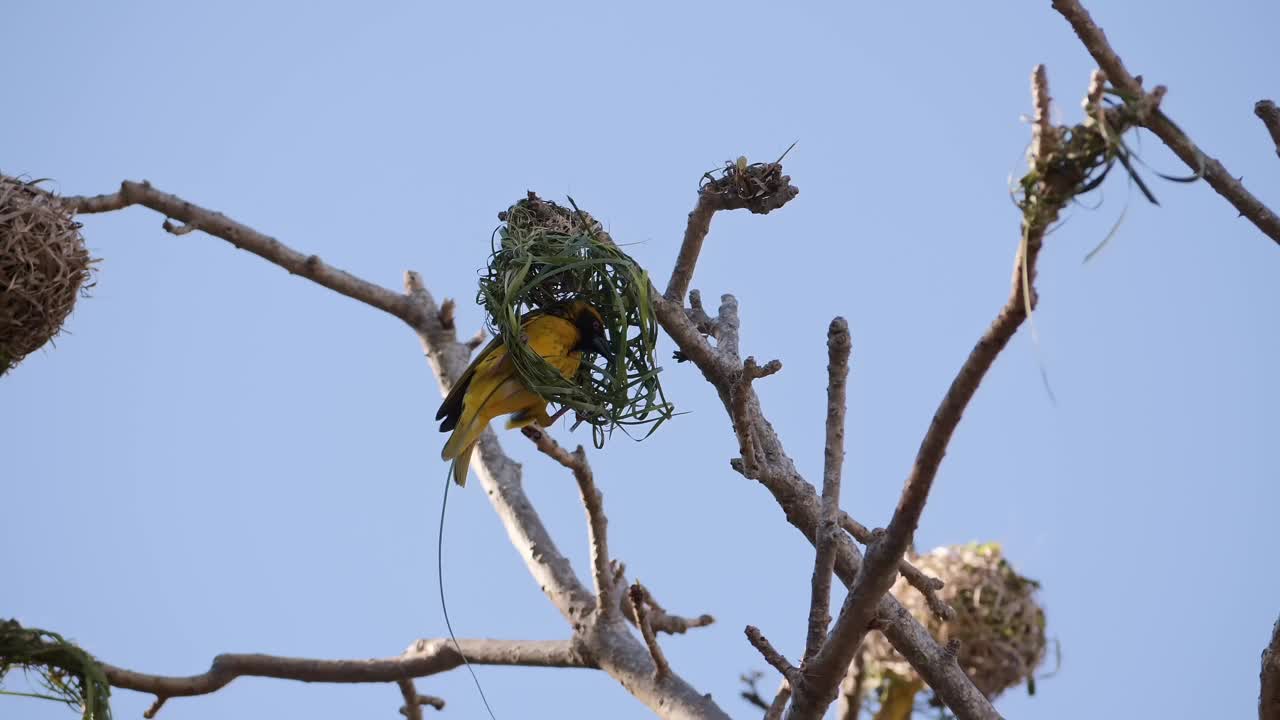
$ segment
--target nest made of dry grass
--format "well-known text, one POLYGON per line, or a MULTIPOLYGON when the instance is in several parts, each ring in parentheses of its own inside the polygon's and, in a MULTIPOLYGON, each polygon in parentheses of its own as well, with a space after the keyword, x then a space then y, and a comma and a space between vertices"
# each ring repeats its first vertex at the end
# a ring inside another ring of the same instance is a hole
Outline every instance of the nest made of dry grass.
MULTIPOLYGON (((944 644, 954 639, 960 642, 957 661, 988 699, 1024 682, 1033 683, 1035 669, 1044 661, 1046 651, 1045 612, 1035 596, 1040 584, 1017 573, 1003 556, 997 543, 971 544, 939 548, 913 561, 919 569, 944 581, 945 587, 937 594, 955 610, 955 619, 944 623, 930 611, 922 595, 900 578, 893 589, 894 596, 944 644)), ((880 634, 868 635, 864 648, 869 685, 873 687, 890 676, 913 681, 917 677, 913 669, 880 634)))
POLYGON ((91 285, 92 260, 85 246, 73 212, 53 195, 37 187, 37 181, 30 182, 0 174, 0 376, 58 334, 80 295, 91 285))

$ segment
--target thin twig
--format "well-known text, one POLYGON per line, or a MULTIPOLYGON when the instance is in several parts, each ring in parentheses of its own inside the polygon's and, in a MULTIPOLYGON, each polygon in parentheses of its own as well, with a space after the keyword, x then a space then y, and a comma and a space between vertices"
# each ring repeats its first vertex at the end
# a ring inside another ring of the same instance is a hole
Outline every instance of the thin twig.
POLYGON ((399 712, 405 716, 406 720, 423 720, 423 716, 419 702, 415 682, 411 679, 400 679, 397 683, 404 701, 404 705, 400 708, 399 712))
POLYGON ((1047 73, 1044 65, 1039 65, 1034 69, 1032 88, 1034 113, 1032 128, 1032 140, 1030 152, 1035 157, 1046 157, 1056 149, 1058 143, 1057 132, 1052 123, 1050 114, 1051 98, 1048 87, 1047 73))
POLYGON ((469 352, 473 352, 483 345, 487 338, 487 331, 482 327, 477 333, 463 343, 469 352))
MULTIPOLYGON (((1203 176, 1210 186, 1235 207, 1241 216, 1246 217, 1268 237, 1280 245, 1280 217, 1246 189, 1219 161, 1201 150, 1176 124, 1158 109, 1139 117, 1141 124, 1162 140, 1191 170, 1203 176)), ((1115 87, 1140 104, 1148 95, 1138 79, 1130 74, 1102 31, 1078 0, 1053 0, 1053 7, 1070 23, 1076 34, 1115 87)), ((1162 87, 1151 93, 1162 92, 1162 87)))
POLYGON ((1268 99, 1262 99, 1255 104, 1255 114, 1262 122, 1270 135, 1278 156, 1280 156, 1280 110, 1274 102, 1268 99))
POLYGON ((660 683, 671 674, 670 667, 660 646, 648 618, 646 606, 649 600, 647 591, 641 583, 637 580, 630 588, 629 594, 635 611, 637 623, 654 662, 655 666, 655 680, 660 683))
POLYGON ((764 720, 781 720, 783 713, 792 694, 791 684, 785 677, 781 682, 778 690, 773 700, 768 707, 764 716, 764 720))
POLYGON ((446 704, 442 698, 428 695, 422 695, 417 692, 413 679, 403 679, 398 681, 398 685, 405 703, 400 709, 400 713, 410 720, 423 720, 423 715, 421 709, 424 705, 433 707, 437 711, 443 710, 446 704))
POLYGON ((685 234, 664 296, 668 299, 679 302, 688 290, 705 237, 709 231, 712 218, 720 208, 719 197, 712 193, 700 192, 694 209, 689 214, 685 234))
POLYGON ((616 610, 618 604, 612 600, 613 586, 607 540, 607 517, 603 508, 602 494, 595 485, 592 471, 588 463, 584 449, 579 445, 573 453, 564 450, 548 433, 539 428, 529 426, 522 429, 522 433, 533 442, 537 449, 571 471, 578 485, 588 522, 588 532, 597 607, 605 617, 611 616, 616 610))
POLYGON ((812 661, 825 638, 830 620, 829 612, 831 588, 839 529, 839 505, 845 442, 846 390, 851 344, 848 325, 844 318, 836 317, 830 324, 828 334, 828 395, 824 452, 824 474, 822 494, 822 519, 815 545, 815 563, 811 584, 811 598, 806 643, 802 666, 812 661))
POLYGON ((82 214, 111 211, 134 205, 142 205, 171 218, 227 241, 239 248, 257 255, 289 271, 344 295, 381 309, 403 320, 416 329, 424 327, 419 308, 404 295, 362 279, 326 264, 317 256, 303 254, 270 237, 223 215, 154 188, 147 182, 124 181, 117 193, 90 197, 66 196, 61 200, 82 214))
MULTIPOLYGON (((714 616, 705 613, 696 617, 684 617, 672 614, 667 611, 658 603, 649 590, 645 588, 647 604, 647 619, 649 624, 655 632, 671 634, 683 634, 691 629, 709 626, 715 622, 714 616)), ((639 626, 639 621, 635 606, 629 592, 622 594, 622 609, 628 620, 639 626)), ((615 572, 615 578, 621 574, 621 565, 614 563, 617 568, 615 572)))
POLYGON ((774 374, 781 370, 783 364, 778 360, 771 360, 762 367, 758 365, 754 357, 747 357, 730 392, 731 402, 731 416, 739 444, 740 455, 748 472, 753 472, 757 465, 754 440, 751 436, 752 420, 749 412, 748 401, 751 396, 751 384, 754 380, 774 374))
POLYGON ((794 684, 799 676, 799 670, 788 661, 768 640, 757 627, 749 625, 745 629, 745 634, 752 646, 755 647, 769 665, 774 668, 788 681, 794 684))
POLYGON ((740 675, 739 679, 747 688, 739 692, 740 697, 760 709, 767 711, 770 706, 770 701, 766 701, 760 693, 758 686, 759 680, 763 677, 763 673, 759 671, 751 671, 751 672, 740 675))
POLYGON ((162 223, 162 229, 175 236, 181 236, 198 229, 195 225, 191 224, 177 225, 173 224, 166 218, 162 223))
POLYGON ((1085 97, 1082 103, 1082 108, 1086 117, 1098 119, 1098 114, 1103 111, 1103 99, 1106 87, 1106 73, 1100 69, 1094 69, 1091 74, 1085 97))
POLYGON ((451 298, 446 298, 441 304, 437 317, 442 327, 447 330, 455 330, 456 301, 451 298))
MULTIPOLYGON (((955 610, 938 596, 937 591, 946 586, 941 579, 928 575, 914 566, 905 556, 899 563, 898 570, 911 586, 923 595, 929 608, 940 620, 949 621, 955 617, 955 610)), ((865 545, 873 540, 873 532, 847 514, 842 512, 840 516, 840 526, 857 540, 865 545)))
MULTIPOLYGON (((463 664, 463 658, 448 639, 417 640, 402 656, 382 659, 325 660, 253 654, 223 654, 215 657, 208 671, 197 675, 181 677, 145 674, 103 663, 103 670, 112 686, 156 695, 159 703, 168 698, 209 694, 220 689, 239 677, 265 677, 310 682, 335 683, 389 683, 408 678, 425 677, 455 668, 463 664)), ((568 641, 459 639, 459 646, 471 664, 547 667, 596 667, 568 641)))

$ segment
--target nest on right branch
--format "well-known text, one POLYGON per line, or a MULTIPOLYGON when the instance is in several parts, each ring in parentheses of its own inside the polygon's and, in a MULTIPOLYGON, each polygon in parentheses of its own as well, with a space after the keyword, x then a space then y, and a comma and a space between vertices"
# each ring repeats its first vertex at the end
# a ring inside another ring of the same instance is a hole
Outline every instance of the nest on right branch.
MULTIPOLYGON (((1027 682, 1032 688, 1034 672, 1044 659, 1046 651, 1045 614, 1035 595, 1040 583, 1019 575, 1003 556, 999 544, 971 544, 939 548, 913 561, 919 569, 944 581, 945 587, 937 594, 955 610, 955 619, 944 623, 931 612, 922 595, 900 578, 893 589, 894 596, 944 644, 954 640, 960 641, 957 661, 984 695, 992 699, 1011 687, 1027 682)), ((864 644, 866 674, 865 689, 874 690, 894 682, 914 683, 920 679, 911 667, 879 633, 871 633, 864 644)))

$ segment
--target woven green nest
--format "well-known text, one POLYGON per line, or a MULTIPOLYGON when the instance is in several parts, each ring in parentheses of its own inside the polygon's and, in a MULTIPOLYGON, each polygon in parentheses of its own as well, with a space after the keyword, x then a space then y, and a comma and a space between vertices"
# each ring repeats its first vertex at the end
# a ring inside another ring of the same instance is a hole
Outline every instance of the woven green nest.
POLYGON ((33 674, 44 693, 28 693, 0 689, 0 695, 31 697, 63 702, 82 713, 83 720, 110 720, 109 698, 110 686, 101 667, 87 652, 50 631, 22 627, 16 620, 0 621, 0 685, 11 670, 22 669, 30 678, 33 674))
POLYGON ((591 424, 596 447, 602 447, 606 435, 615 427, 648 426, 645 437, 673 415, 673 406, 665 400, 654 359, 658 333, 647 272, 614 244, 597 220, 575 207, 568 208, 540 199, 533 192, 498 216, 503 223, 494 234, 493 249, 477 298, 489 315, 491 332, 505 343, 525 384, 551 402, 575 410, 579 421, 591 424), (530 312, 575 299, 585 300, 601 312, 612 357, 583 362, 576 377, 568 380, 521 341, 521 318, 530 312))

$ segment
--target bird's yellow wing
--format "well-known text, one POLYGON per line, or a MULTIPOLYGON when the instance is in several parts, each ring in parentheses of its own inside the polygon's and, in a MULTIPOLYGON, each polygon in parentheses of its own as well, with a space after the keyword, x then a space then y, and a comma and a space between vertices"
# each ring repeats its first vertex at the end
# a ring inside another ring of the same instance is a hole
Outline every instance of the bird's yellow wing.
MULTIPOLYGON (((454 479, 464 484, 471 451, 480 435, 494 417, 505 414, 514 414, 513 425, 524 425, 545 418, 547 401, 524 385, 506 348, 499 340, 495 339, 480 353, 451 390, 437 414, 437 418, 442 420, 441 431, 454 431, 442 450, 442 458, 455 460, 454 479)), ((571 377, 577 372, 581 358, 580 352, 574 350, 581 336, 578 328, 570 321, 555 315, 539 314, 524 322, 523 329, 531 349, 541 356, 565 377, 571 377)))

